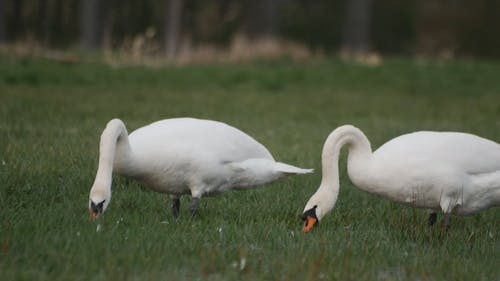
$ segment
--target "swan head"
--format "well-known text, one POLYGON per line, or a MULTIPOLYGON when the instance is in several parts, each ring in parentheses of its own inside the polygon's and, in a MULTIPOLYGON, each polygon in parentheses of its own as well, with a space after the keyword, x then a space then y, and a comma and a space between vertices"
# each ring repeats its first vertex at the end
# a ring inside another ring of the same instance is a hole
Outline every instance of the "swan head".
POLYGON ((307 232, 313 229, 319 222, 319 220, 316 213, 317 205, 314 205, 313 207, 306 210, 303 213, 300 217, 304 221, 304 225, 302 230, 303 232, 307 232))
POLYGON ((94 187, 91 191, 89 198, 89 219, 91 220, 95 220, 99 218, 104 212, 107 208, 111 199, 111 194, 107 192, 102 192, 99 190, 95 190, 94 187))
POLYGON ((327 193, 321 192, 323 190, 320 188, 318 192, 317 192, 311 197, 306 205, 302 214, 300 217, 304 222, 304 225, 302 229, 303 232, 308 232, 318 225, 320 220, 328 213, 332 210, 335 204, 336 198, 336 194, 327 193))

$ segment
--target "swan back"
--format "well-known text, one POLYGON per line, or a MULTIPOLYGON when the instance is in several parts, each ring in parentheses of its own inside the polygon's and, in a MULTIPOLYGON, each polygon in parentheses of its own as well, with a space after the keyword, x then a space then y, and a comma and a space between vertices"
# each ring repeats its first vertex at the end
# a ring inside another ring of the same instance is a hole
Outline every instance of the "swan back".
POLYGON ((443 165, 466 174, 477 174, 488 173, 500 170, 500 145, 493 141, 471 134, 456 132, 443 132, 421 131, 400 136, 389 141, 383 145, 374 152, 374 158, 377 159, 378 164, 385 163, 396 163, 398 166, 402 162, 407 163, 403 166, 413 165, 416 168, 430 165, 436 167, 443 165))
POLYGON ((238 129, 221 122, 191 118, 175 118, 156 122, 138 129, 132 132, 129 137, 129 141, 132 148, 137 157, 149 158, 148 160, 156 157, 160 153, 172 155, 185 156, 191 155, 197 161, 212 160, 216 158, 221 162, 231 162, 240 161, 251 158, 262 158, 274 160, 269 151, 261 144, 249 136, 238 129))

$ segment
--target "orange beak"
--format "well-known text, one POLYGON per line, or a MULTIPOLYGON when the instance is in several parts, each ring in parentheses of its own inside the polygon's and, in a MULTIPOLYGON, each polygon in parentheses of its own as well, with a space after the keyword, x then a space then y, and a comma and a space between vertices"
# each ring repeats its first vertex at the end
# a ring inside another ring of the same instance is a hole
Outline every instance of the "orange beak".
POLYGON ((304 225, 302 230, 304 233, 308 232, 313 229, 313 228, 316 224, 318 222, 317 218, 316 218, 312 216, 308 215, 304 221, 304 225))
POLYGON ((97 212, 93 212, 93 211, 90 207, 89 209, 89 221, 93 221, 95 220, 99 217, 99 213, 97 212))

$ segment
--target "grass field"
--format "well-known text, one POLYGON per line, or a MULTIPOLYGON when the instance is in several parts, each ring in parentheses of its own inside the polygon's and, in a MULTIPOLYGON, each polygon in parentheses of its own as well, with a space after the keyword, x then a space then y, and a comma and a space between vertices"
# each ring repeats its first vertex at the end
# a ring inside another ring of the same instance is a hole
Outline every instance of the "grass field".
POLYGON ((500 141, 500 64, 462 61, 442 63, 429 63, 400 59, 388 60, 380 67, 370 67, 331 60, 299 64, 283 61, 270 63, 260 62, 244 65, 202 65, 153 69, 139 66, 115 68, 98 63, 62 64, 41 59, 15 58, 3 54, 0 63, 0 280, 500 280, 500 209, 491 209, 471 217, 453 217, 451 230, 446 233, 426 227, 427 213, 386 201, 355 189, 346 174, 345 151, 341 159, 341 193, 336 207, 312 233, 301 234, 299 215, 320 182, 320 153, 324 139, 337 126, 348 123, 360 127, 371 140, 373 148, 400 134, 417 130, 455 130, 469 132, 500 141), (99 136, 107 121, 115 117, 123 119, 130 131, 155 120, 180 116, 189 116, 220 120, 240 128, 264 144, 278 160, 306 168, 315 168, 317 172, 311 175, 293 177, 250 191, 226 193, 220 196, 201 199, 200 217, 190 220, 187 208, 188 198, 182 199, 180 220, 171 217, 167 196, 143 189, 138 183, 116 176, 113 183, 113 199, 100 225, 88 221, 88 194, 96 172, 99 136))

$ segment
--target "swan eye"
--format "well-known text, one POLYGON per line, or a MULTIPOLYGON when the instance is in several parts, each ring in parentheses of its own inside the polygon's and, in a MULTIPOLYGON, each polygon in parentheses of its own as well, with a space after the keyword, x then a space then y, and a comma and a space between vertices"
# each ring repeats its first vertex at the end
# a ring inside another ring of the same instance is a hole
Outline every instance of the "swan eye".
POLYGON ((98 207, 102 209, 103 208, 103 204, 104 204, 106 200, 104 200, 98 204, 98 207))

